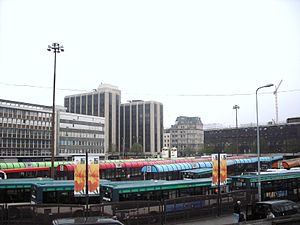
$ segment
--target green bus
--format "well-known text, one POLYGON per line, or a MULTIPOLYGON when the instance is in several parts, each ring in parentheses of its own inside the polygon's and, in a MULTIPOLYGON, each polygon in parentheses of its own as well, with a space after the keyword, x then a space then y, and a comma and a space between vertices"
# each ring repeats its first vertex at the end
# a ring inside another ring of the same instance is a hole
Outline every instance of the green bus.
MULTIPOLYGON (((151 201, 159 200, 172 199, 196 195, 210 195, 216 193, 216 187, 211 186, 212 182, 211 178, 200 178, 202 179, 184 180, 174 180, 170 181, 162 180, 151 180, 124 182, 110 182, 101 185, 102 200, 110 202, 129 201, 144 200, 142 201, 153 200, 151 201)), ((231 179, 228 179, 227 186, 222 187, 223 192, 228 192, 230 188, 231 179)))
MULTIPOLYGON (((261 182, 262 200, 281 199, 287 199, 295 201, 300 201, 300 172, 287 171, 289 172, 271 172, 269 173, 265 172, 260 174, 261 182)), ((233 189, 240 189, 247 190, 251 189, 256 190, 258 187, 258 176, 256 172, 251 174, 246 174, 238 176, 234 176, 230 177, 232 180, 232 185, 233 189)))

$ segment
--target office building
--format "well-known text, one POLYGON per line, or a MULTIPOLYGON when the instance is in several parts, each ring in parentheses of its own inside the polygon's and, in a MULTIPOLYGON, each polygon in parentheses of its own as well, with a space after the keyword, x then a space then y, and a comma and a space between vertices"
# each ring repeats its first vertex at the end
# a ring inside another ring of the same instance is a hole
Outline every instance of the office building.
POLYGON ((150 156, 156 156, 160 151, 163 145, 163 106, 160 102, 150 101, 134 100, 126 103, 121 104, 120 113, 120 138, 121 152, 127 153, 131 151, 130 150, 133 144, 137 143, 141 145, 143 149, 144 154, 150 156))
POLYGON ((105 153, 112 151, 118 151, 119 147, 119 129, 120 107, 121 91, 115 86, 107 84, 102 84, 96 89, 91 92, 67 96, 64 99, 64 105, 67 109, 67 112, 79 114, 96 116, 105 118, 105 153))
MULTIPOLYGON (((257 128, 255 123, 251 126, 244 126, 237 128, 214 129, 210 130, 204 130, 205 150, 213 151, 216 152, 220 151, 231 154, 239 154, 243 153, 250 154, 257 154, 257 128)), ((300 148, 300 118, 288 118, 286 123, 274 124, 271 123, 259 126, 260 132, 260 150, 261 154, 276 153, 298 153, 300 148)))
POLYGON ((0 158, 26 158, 30 159, 37 158, 47 158, 51 157, 51 131, 52 125, 51 121, 52 115, 52 107, 42 105, 6 100, 0 99, 0 158))
POLYGON ((104 128, 105 118, 101 117, 69 113, 57 109, 57 130, 56 134, 57 156, 66 158, 70 160, 72 159, 72 156, 83 155, 87 152, 98 156, 101 158, 105 158, 104 145, 104 128))
POLYGON ((171 148, 171 138, 170 129, 164 129, 163 138, 163 147, 171 148))
POLYGON ((202 123, 200 118, 198 117, 191 117, 181 116, 176 118, 175 124, 171 126, 170 131, 170 143, 171 147, 176 147, 178 152, 179 157, 180 156, 184 156, 195 155, 195 154, 200 152, 203 148, 204 142, 204 138, 203 123, 202 123))

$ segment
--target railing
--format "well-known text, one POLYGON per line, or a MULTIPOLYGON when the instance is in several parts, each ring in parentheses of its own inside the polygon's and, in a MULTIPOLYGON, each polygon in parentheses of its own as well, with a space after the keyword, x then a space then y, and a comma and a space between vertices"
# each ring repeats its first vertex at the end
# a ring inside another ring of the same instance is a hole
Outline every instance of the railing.
MULTIPOLYGON (((116 218, 126 225, 159 225, 174 221, 174 219, 178 220, 183 219, 191 219, 210 216, 218 214, 217 195, 204 195, 200 196, 192 196, 162 201, 133 201, 121 202, 105 203, 93 205, 89 205, 88 211, 85 210, 85 206, 79 205, 73 205, 65 204, 61 205, 47 204, 36 205, 24 204, 18 204, 0 205, 0 224, 7 225, 23 224, 27 225, 51 225, 53 220, 61 218, 69 218, 89 216, 116 218)), ((226 214, 231 213, 233 209, 233 205, 237 199, 241 201, 243 205, 247 205, 254 197, 255 193, 243 190, 229 193, 221 193, 221 200, 220 209, 221 214, 226 214)))

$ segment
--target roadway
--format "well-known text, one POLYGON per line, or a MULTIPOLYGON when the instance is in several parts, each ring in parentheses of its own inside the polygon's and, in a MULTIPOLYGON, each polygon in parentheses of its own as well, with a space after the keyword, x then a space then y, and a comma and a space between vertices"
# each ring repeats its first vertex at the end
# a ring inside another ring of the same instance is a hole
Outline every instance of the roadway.
POLYGON ((172 222, 167 222, 166 225, 219 225, 232 224, 233 222, 233 216, 232 214, 228 214, 226 215, 222 215, 218 217, 215 216, 213 217, 198 218, 197 220, 191 220, 172 222))

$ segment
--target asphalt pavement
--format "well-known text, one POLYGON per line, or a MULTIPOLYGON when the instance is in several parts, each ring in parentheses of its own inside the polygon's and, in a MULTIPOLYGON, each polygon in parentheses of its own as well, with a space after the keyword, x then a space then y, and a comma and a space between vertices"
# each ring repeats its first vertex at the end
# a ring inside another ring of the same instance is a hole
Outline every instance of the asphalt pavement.
POLYGON ((219 225, 232 224, 233 222, 233 216, 232 214, 228 214, 226 215, 222 215, 218 217, 215 216, 211 217, 200 218, 193 220, 189 220, 181 221, 166 223, 166 225, 219 225))

